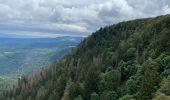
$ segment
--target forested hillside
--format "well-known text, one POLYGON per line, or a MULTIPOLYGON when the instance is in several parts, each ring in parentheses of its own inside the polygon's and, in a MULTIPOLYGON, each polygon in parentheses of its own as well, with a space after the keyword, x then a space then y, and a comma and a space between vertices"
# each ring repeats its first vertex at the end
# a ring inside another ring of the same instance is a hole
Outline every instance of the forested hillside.
POLYGON ((59 61, 57 61, 49 66, 49 67, 38 72, 33 73, 31 76, 26 76, 18 80, 18 84, 12 87, 11 91, 5 92, 1 94, 1 100, 146 100, 150 99, 157 100, 170 100, 170 15, 165 15, 154 18, 142 19, 124 22, 102 28, 95 32, 90 36, 85 39, 69 54, 64 57, 59 61))
POLYGON ((10 85, 15 84, 15 83, 19 77, 20 78, 23 75, 27 75, 31 73, 33 71, 41 69, 43 67, 45 67, 55 61, 61 58, 66 54, 71 51, 72 48, 79 44, 82 39, 82 37, 76 37, 66 36, 62 36, 64 37, 48 38, 1 38, 0 36, 0 91, 9 89, 10 85))

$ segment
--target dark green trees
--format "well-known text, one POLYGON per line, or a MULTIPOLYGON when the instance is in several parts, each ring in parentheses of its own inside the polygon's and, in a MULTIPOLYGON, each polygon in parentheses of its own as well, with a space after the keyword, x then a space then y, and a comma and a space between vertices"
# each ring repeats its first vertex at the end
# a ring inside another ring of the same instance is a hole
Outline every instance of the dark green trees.
POLYGON ((141 86, 139 93, 139 99, 143 100, 148 99, 150 99, 152 97, 152 93, 154 92, 159 88, 157 87, 160 81, 160 77, 158 71, 159 66, 158 65, 155 61, 149 58, 143 65, 144 75, 142 79, 141 86))
POLYGON ((164 98, 168 100, 170 95, 169 90, 170 85, 169 81, 170 71, 170 38, 170 15, 167 15, 154 18, 142 19, 118 23, 118 24, 102 28, 83 40, 72 52, 61 59, 51 64, 48 68, 36 73, 30 77, 26 77, 18 81, 18 85, 14 86, 14 88, 9 92, 5 93, 1 95, 3 99, 14 99, 19 100, 23 99, 28 99, 36 100, 34 99, 51 100, 60 100, 61 98, 64 100, 131 100, 145 100, 155 98, 152 100, 160 100, 164 98))

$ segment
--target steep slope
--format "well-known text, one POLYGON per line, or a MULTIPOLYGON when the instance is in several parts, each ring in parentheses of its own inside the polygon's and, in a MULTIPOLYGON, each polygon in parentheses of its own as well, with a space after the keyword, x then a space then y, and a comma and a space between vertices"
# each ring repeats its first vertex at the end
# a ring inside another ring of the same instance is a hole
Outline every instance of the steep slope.
POLYGON ((23 75, 27 75, 31 73, 32 71, 42 69, 40 68, 45 67, 55 61, 59 59, 64 55, 71 51, 71 49, 80 43, 82 37, 76 37, 66 36, 62 36, 64 37, 48 38, 0 38, 0 91, 2 90, 6 90, 9 88, 10 84, 14 84, 17 80, 17 79, 23 75))
POLYGON ((118 23, 118 24, 102 28, 97 31, 83 41, 69 54, 64 57, 59 61, 57 61, 49 66, 49 67, 38 72, 33 73, 32 76, 26 76, 19 80, 17 85, 13 86, 12 90, 8 92, 2 93, 2 99, 9 100, 7 99, 18 100, 120 100, 128 100, 132 99, 143 100, 154 98, 154 100, 160 100, 163 98, 169 99, 170 91, 170 38, 170 14, 165 16, 161 16, 154 18, 142 19, 118 23))

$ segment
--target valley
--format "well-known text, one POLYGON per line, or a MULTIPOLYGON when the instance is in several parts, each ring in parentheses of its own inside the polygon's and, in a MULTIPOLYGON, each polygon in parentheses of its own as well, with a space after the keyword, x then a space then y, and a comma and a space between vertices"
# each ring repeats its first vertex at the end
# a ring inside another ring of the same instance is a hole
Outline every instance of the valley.
POLYGON ((0 90, 3 90, 9 88, 10 84, 12 84, 17 81, 17 79, 24 75, 30 74, 31 73, 36 70, 38 70, 42 68, 47 66, 54 61, 60 58, 67 53, 75 46, 80 42, 81 38, 77 37, 61 37, 57 38, 50 38, 34 39, 6 38, 1 38, 0 41, 0 86, 0 90))

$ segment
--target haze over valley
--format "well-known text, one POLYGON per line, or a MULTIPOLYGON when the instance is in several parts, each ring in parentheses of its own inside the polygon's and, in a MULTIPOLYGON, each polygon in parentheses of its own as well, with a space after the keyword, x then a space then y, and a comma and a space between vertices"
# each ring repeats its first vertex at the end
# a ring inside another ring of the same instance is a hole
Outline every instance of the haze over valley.
POLYGON ((82 38, 80 37, 76 37, 64 36, 66 37, 48 38, 0 38, 0 84, 0 89, 7 89, 7 87, 15 82, 24 75, 26 75, 30 74, 34 71, 40 70, 42 68, 47 66, 51 63, 57 60, 62 57, 66 54, 82 40, 82 38))

